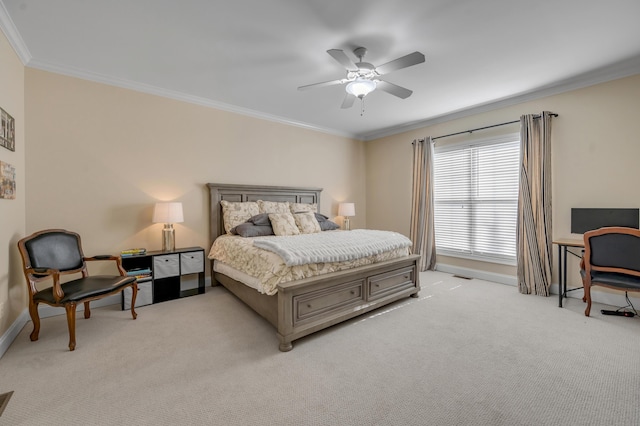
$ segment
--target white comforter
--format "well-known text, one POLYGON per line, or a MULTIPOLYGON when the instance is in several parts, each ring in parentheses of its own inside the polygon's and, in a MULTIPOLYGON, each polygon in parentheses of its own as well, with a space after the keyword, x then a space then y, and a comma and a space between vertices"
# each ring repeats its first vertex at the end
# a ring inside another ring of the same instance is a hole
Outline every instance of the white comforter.
POLYGON ((385 252, 412 246, 411 241, 405 236, 395 232, 387 231, 359 229, 347 232, 323 232, 311 234, 305 234, 284 238, 275 236, 257 237, 253 239, 254 246, 276 253, 282 258, 287 266, 292 266, 316 263, 331 262, 342 262, 380 254, 385 252))

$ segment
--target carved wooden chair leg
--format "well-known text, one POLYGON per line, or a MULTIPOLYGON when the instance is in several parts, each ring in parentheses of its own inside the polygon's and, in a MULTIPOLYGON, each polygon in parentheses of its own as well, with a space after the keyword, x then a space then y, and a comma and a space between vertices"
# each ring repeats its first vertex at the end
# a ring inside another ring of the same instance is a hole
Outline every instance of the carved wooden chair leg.
POLYGON ((75 325, 76 303, 70 303, 64 306, 67 314, 67 318, 69 333, 69 346, 70 352, 74 350, 76 345, 75 334, 75 325))
POLYGON ((131 286, 132 288, 131 311, 134 321, 137 317, 137 315, 134 309, 138 290, 138 286, 136 282, 131 286))
POLYGON ((84 317, 85 319, 89 319, 91 315, 90 306, 90 302, 84 302, 84 317))
POLYGON ((584 288, 584 299, 586 300, 587 306, 585 310, 585 316, 590 316, 591 302, 592 304, 590 290, 590 285, 589 285, 585 283, 584 288))
POLYGON ((33 324, 33 330, 30 335, 30 341, 37 341, 39 337, 40 325, 40 320, 38 310, 38 304, 30 300, 29 307, 29 311, 33 324))

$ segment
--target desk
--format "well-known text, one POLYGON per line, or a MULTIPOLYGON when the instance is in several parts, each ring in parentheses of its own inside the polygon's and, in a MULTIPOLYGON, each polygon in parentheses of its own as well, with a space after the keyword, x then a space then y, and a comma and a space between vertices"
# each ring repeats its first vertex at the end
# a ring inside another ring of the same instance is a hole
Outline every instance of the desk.
POLYGON ((584 241, 580 239, 559 238, 552 243, 558 245, 558 256, 559 264, 558 262, 559 282, 559 307, 562 307, 562 303, 563 297, 566 297, 567 292, 582 289, 582 287, 579 287, 567 290, 567 252, 577 257, 581 258, 581 256, 573 252, 568 250, 571 247, 584 249, 584 241))

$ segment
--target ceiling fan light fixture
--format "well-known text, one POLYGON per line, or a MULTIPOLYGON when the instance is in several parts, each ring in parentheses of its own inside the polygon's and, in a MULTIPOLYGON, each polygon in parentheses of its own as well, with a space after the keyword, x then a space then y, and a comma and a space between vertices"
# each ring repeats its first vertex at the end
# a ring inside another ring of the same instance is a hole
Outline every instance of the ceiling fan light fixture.
POLYGON ((347 92, 361 99, 371 92, 376 89, 376 82, 374 81, 362 78, 359 78, 347 84, 346 89, 347 92))

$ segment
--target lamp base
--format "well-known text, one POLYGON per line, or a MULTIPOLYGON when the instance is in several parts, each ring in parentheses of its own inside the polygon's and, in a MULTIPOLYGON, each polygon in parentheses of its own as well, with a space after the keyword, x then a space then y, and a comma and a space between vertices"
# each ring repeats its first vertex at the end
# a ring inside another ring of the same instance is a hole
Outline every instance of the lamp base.
POLYGON ((351 230, 350 225, 350 221, 349 217, 345 217, 343 222, 344 230, 348 230, 347 231, 351 230))
POLYGON ((162 251, 175 251, 175 231, 172 224, 165 224, 162 233, 162 251))

